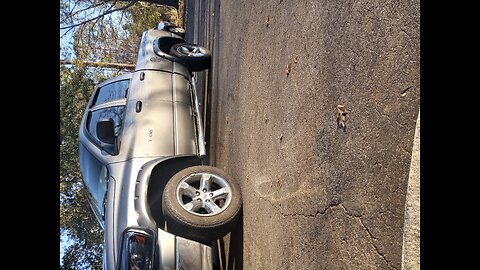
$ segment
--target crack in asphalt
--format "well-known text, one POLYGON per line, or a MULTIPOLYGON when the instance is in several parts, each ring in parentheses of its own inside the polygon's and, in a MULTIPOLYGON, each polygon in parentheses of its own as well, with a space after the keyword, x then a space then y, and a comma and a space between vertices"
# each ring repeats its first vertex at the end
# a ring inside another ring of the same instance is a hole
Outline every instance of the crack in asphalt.
POLYGON ((411 38, 413 37, 408 33, 406 29, 402 28, 400 28, 400 31, 406 35, 410 40, 412 40, 415 38, 411 38))
POLYGON ((403 145, 399 145, 399 148, 405 152, 406 154, 407 152, 407 156, 411 156, 413 154, 411 152, 406 149, 403 145))
POLYGON ((352 217, 350 218, 358 219, 358 220, 369 236, 371 243, 374 248, 379 256, 384 260, 391 269, 396 269, 396 267, 392 265, 391 264, 386 258, 385 256, 378 248, 375 244, 375 240, 377 240, 377 238, 372 234, 368 228, 363 222, 362 218, 361 220, 361 215, 359 216, 354 215, 349 212, 345 207, 344 205, 340 203, 339 206, 343 209, 347 216, 352 217))
POLYGON ((395 123, 400 126, 404 128, 408 128, 407 125, 403 124, 396 120, 395 119, 395 123))
POLYGON ((371 232, 368 228, 364 223, 361 217, 363 216, 362 214, 358 215, 355 215, 349 212, 344 205, 340 202, 334 201, 322 210, 317 210, 315 214, 310 214, 296 213, 288 214, 283 212, 279 207, 263 196, 258 196, 263 200, 267 202, 284 218, 298 217, 298 216, 306 218, 315 218, 319 215, 324 215, 329 209, 336 208, 340 208, 344 211, 346 215, 359 221, 359 222, 366 232, 372 245, 376 252, 387 264, 390 269, 396 270, 397 268, 391 264, 391 263, 379 249, 375 243, 377 239, 371 232))

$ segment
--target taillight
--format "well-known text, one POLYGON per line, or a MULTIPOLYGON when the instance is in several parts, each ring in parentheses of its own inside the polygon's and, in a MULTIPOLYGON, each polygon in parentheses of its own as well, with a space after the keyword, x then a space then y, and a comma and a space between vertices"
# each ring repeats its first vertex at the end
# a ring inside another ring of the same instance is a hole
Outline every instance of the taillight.
POLYGON ((153 269, 153 262, 154 250, 155 246, 153 233, 148 232, 143 230, 128 230, 124 235, 122 246, 121 265, 120 269, 125 270, 149 270, 153 269))

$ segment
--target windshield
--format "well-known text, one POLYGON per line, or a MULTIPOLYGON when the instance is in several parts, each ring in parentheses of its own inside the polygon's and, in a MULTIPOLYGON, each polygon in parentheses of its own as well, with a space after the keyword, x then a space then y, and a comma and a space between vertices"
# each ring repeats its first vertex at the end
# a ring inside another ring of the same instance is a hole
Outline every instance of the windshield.
POLYGON ((80 143, 80 166, 83 178, 83 181, 87 188, 87 192, 90 203, 95 214, 103 228, 103 220, 104 210, 103 203, 107 188, 108 172, 106 166, 99 161, 80 143))

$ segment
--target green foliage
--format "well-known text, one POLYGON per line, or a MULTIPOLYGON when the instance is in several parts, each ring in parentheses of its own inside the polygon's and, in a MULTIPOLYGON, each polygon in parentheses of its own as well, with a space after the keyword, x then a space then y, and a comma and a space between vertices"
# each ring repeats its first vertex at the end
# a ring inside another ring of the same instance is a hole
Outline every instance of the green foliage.
POLYGON ((70 69, 62 67, 60 71, 60 114, 60 172, 61 178, 69 177, 79 179, 80 177, 79 171, 78 146, 78 128, 82 117, 82 113, 86 106, 89 98, 93 90, 94 84, 93 80, 85 76, 85 69, 77 67, 70 69))
POLYGON ((82 241, 76 240, 73 245, 69 247, 65 250, 65 254, 63 258, 63 264, 60 268, 60 270, 67 269, 102 269, 102 262, 97 255, 102 253, 102 244, 94 247, 87 247, 82 241), (83 256, 78 257, 80 253, 83 256))
POLYGON ((64 258, 64 267, 72 266, 64 269, 80 269, 75 264, 80 264, 86 267, 96 264, 101 263, 101 248, 103 237, 100 229, 85 197, 79 169, 78 140, 78 132, 83 112, 86 107, 94 86, 94 82, 91 78, 87 77, 85 68, 80 65, 70 69, 63 67, 60 70, 60 176, 60 231, 74 239, 74 244, 68 249, 76 255, 69 257, 67 252, 64 258))
POLYGON ((130 56, 133 56, 129 63, 134 63, 137 56, 142 35, 145 30, 156 28, 161 18, 165 18, 175 23, 177 22, 178 18, 176 9, 166 6, 156 6, 152 4, 138 2, 127 10, 128 16, 127 22, 123 25, 122 29, 127 32, 128 39, 120 40, 119 47, 122 48, 122 52, 126 53, 130 56))

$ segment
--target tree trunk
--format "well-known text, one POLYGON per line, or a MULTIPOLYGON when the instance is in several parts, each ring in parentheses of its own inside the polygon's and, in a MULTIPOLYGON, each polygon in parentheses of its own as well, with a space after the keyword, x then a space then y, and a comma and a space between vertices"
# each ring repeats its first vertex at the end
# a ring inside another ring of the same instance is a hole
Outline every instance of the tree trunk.
MULTIPOLYGON (((83 64, 89 67, 96 67, 107 68, 120 69, 134 70, 135 68, 135 64, 116 63, 108 62, 102 62, 86 61, 82 61, 83 64)), ((70 60, 60 60, 60 65, 75 65, 74 61, 70 60)))

